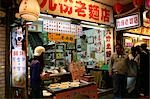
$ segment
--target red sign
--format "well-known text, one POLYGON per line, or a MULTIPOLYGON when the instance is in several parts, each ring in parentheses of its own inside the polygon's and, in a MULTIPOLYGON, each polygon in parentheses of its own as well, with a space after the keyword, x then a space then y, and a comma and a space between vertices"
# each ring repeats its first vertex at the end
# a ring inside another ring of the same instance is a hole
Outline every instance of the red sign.
POLYGON ((112 7, 111 7, 97 3, 93 1, 89 0, 82 0, 84 1, 78 0, 38 0, 39 4, 40 4, 41 12, 46 13, 57 15, 64 16, 77 19, 90 21, 98 23, 101 23, 109 25, 113 23, 113 12, 112 7))

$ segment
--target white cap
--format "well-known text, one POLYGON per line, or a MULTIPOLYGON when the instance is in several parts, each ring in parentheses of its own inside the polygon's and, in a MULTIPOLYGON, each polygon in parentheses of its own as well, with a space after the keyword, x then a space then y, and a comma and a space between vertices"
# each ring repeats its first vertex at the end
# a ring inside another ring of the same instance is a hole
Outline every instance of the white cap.
POLYGON ((44 51, 45 53, 45 48, 41 46, 37 46, 34 50, 34 56, 40 56, 44 51))

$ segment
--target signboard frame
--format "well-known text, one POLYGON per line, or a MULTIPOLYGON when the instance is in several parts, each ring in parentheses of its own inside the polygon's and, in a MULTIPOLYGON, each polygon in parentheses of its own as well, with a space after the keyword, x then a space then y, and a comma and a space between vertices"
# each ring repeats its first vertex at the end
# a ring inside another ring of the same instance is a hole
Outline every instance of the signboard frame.
POLYGON ((40 4, 41 13, 45 13, 50 14, 57 16, 61 16, 69 18, 82 20, 98 23, 108 25, 113 25, 114 21, 113 20, 113 8, 110 6, 105 5, 100 3, 94 2, 96 1, 87 0, 83 1, 75 0, 38 0, 39 6, 40 4))
POLYGON ((126 16, 121 17, 116 19, 115 26, 116 24, 116 31, 126 30, 135 28, 140 27, 142 22, 141 21, 141 13, 139 12, 135 12, 137 13, 130 14, 126 16), (138 20, 136 21, 138 21, 137 25, 130 26, 126 27, 118 28, 117 25, 117 20, 120 20, 124 18, 127 18, 135 16, 136 14, 138 16, 138 20))

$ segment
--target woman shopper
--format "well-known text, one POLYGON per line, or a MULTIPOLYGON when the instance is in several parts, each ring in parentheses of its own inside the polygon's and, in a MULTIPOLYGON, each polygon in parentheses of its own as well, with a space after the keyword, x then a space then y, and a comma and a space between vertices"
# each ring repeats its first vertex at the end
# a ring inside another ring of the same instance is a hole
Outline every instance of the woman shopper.
POLYGON ((128 70, 133 69, 132 72, 133 73, 129 75, 129 73, 127 79, 127 84, 128 96, 131 98, 136 98, 137 96, 137 86, 136 88, 137 82, 137 75, 139 67, 140 61, 140 55, 138 49, 138 47, 131 47, 131 51, 129 55, 128 54, 129 60, 129 65, 127 65, 131 67, 129 67, 130 69, 128 70))
POLYGON ((42 83, 41 78, 44 64, 43 59, 43 53, 45 52, 45 48, 41 46, 37 46, 34 50, 34 58, 31 63, 30 70, 30 80, 31 94, 31 98, 33 99, 42 98, 42 85, 41 87, 42 83))

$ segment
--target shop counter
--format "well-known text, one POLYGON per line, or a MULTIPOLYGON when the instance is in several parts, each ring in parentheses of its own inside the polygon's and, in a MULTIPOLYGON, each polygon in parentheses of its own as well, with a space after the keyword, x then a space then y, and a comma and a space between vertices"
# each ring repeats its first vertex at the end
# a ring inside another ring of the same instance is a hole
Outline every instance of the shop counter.
POLYGON ((71 87, 64 89, 58 88, 52 89, 48 87, 45 87, 45 89, 52 93, 53 97, 53 99, 98 99, 97 93, 97 89, 96 84, 92 82, 88 83, 82 83, 84 82, 80 83, 78 87, 71 87))

